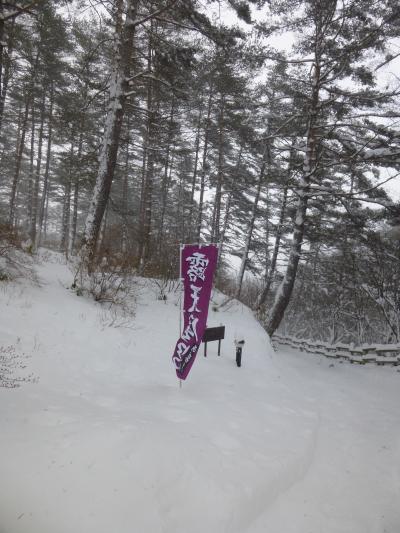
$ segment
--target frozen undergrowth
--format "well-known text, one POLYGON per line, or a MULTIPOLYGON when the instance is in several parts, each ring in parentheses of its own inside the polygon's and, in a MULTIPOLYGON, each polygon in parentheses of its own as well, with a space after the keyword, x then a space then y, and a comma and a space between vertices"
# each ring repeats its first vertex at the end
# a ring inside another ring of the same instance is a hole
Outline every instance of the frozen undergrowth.
MULTIPOLYGON (((8 284, 0 295, 0 337, 2 346, 16 346, 29 357, 27 370, 39 378, 37 383, 27 383, 16 389, 0 389, 0 533, 205 533, 398 533, 400 529, 400 414, 400 373, 390 368, 352 367, 297 353, 272 352, 267 336, 246 308, 234 301, 227 308, 210 305, 209 325, 226 324, 227 332, 220 359, 216 354, 216 343, 209 345, 207 359, 200 353, 188 379, 180 389, 170 359, 178 334, 178 292, 168 293, 167 300, 158 299, 153 285, 139 282, 135 317, 128 328, 104 327, 101 305, 70 290, 71 274, 60 256, 49 253, 38 270, 43 286, 8 284), (235 366, 233 339, 241 335, 245 340, 242 369, 235 366)), ((221 303, 224 297, 216 292, 213 303, 221 303)))

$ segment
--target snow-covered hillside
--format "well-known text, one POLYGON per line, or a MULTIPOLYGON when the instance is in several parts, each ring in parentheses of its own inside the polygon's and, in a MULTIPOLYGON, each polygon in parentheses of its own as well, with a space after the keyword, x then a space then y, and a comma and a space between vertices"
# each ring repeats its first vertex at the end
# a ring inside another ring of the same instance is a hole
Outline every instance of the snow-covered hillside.
POLYGON ((12 284, 0 284, 0 346, 14 346, 17 352, 29 355, 27 372, 31 372, 39 379, 15 389, 0 388, 0 533, 400 533, 400 373, 393 368, 361 367, 335 363, 304 354, 274 352, 264 331, 246 308, 236 302, 223 312, 210 311, 209 326, 224 324, 228 335, 217 358, 217 342, 209 345, 207 359, 200 353, 188 379, 180 389, 170 358, 178 336, 179 312, 175 294, 164 303, 147 287, 140 283, 136 315, 129 328, 106 327, 101 306, 68 290, 72 275, 59 256, 53 254, 37 270, 44 284, 40 287, 12 284), (242 368, 236 368, 233 340, 236 334, 245 338, 242 368))

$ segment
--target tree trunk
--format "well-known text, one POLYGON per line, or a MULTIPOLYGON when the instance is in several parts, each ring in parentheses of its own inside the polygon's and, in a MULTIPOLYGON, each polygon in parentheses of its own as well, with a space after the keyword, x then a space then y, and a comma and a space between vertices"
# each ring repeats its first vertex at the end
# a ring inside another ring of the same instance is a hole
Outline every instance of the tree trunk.
POLYGON ((41 105, 41 114, 39 131, 38 146, 37 160, 36 165, 36 170, 32 193, 31 210, 30 229, 30 233, 29 233, 33 248, 35 247, 37 232, 38 199, 39 194, 40 176, 41 165, 42 157, 43 135, 44 124, 45 110, 45 91, 43 94, 41 105))
POLYGON ((154 141, 154 130, 155 114, 153 108, 153 100, 152 89, 149 87, 148 94, 148 134, 147 159, 145 169, 145 175, 143 184, 142 203, 142 213, 140 225, 140 238, 138 258, 139 265, 142 267, 148 258, 150 249, 150 239, 152 215, 153 186, 154 170, 154 152, 155 148, 154 141))
POLYGON ((65 188, 63 207, 60 250, 68 257, 69 248, 70 232, 70 219, 71 197, 71 189, 73 169, 74 151, 74 132, 71 136, 71 143, 69 161, 69 169, 67 181, 65 188))
POLYGON ((164 171, 162 183, 161 211, 159 232, 158 243, 158 253, 161 254, 163 240, 164 226, 164 222, 167 203, 168 192, 169 188, 169 173, 170 159, 171 147, 173 136, 174 110, 175 112, 175 101, 173 98, 171 105, 170 117, 168 135, 167 147, 165 161, 164 171))
POLYGON ((102 259, 105 255, 108 259, 109 255, 109 251, 107 251, 106 246, 106 234, 108 225, 109 205, 110 204, 107 204, 100 231, 99 242, 97 249, 97 253, 102 259))
POLYGON ((305 227, 308 201, 308 196, 311 177, 315 171, 316 165, 317 121, 319 97, 320 85, 320 66, 317 59, 313 66, 312 88, 307 133, 306 150, 303 167, 303 171, 300 186, 297 192, 298 197, 294 225, 294 229, 290 253, 285 275, 277 292, 273 306, 270 312, 265 326, 267 332, 271 337, 281 322, 290 300, 294 285, 301 253, 303 239, 305 227))
POLYGON ((10 226, 13 226, 15 221, 16 200, 17 192, 18 187, 21 168, 22 158, 25 146, 25 141, 28 122, 29 109, 30 105, 30 96, 29 91, 26 96, 25 108, 24 113, 19 142, 17 149, 15 170, 12 182, 11 193, 10 197, 9 218, 9 222, 10 226))
MULTIPOLYGON (((153 196, 154 176, 156 141, 157 118, 159 113, 159 101, 157 88, 152 79, 149 79, 147 89, 147 144, 146 148, 147 156, 147 161, 145 166, 142 196, 140 231, 139 233, 140 237, 138 259, 139 268, 143 268, 150 255, 152 215, 153 205, 153 196)), ((151 72, 153 67, 153 61, 152 57, 153 53, 152 35, 155 30, 152 22, 151 26, 148 46, 147 65, 148 71, 151 72)))
POLYGON ((232 194, 233 193, 229 192, 227 198, 225 206, 225 210, 224 219, 222 230, 220 236, 220 242, 218 258, 217 267, 216 271, 218 272, 221 261, 223 254, 223 249, 225 241, 225 237, 228 226, 230 216, 231 212, 232 194))
POLYGON ((37 238, 36 248, 40 246, 42 237, 42 232, 45 215, 45 209, 47 214, 48 198, 49 180, 49 176, 51 157, 52 134, 53 122, 54 93, 54 87, 52 81, 50 91, 50 105, 48 121, 48 134, 47 149, 45 169, 44 177, 43 188, 39 211, 39 219, 38 226, 39 230, 37 238))
POLYGON ((29 111, 33 100, 33 95, 37 72, 37 68, 39 60, 39 51, 37 51, 29 85, 26 91, 25 109, 19 145, 17 149, 15 170, 12 182, 9 212, 9 222, 10 226, 14 225, 17 192, 21 168, 22 158, 25 146, 25 141, 28 122, 29 111))
POLYGON ((203 209, 205 186, 205 178, 207 166, 208 145, 209 139, 210 119, 212 106, 213 88, 211 84, 209 92, 208 106, 206 122, 205 126, 204 143, 203 150, 202 165, 200 177, 200 197, 199 202, 197 224, 196 235, 196 239, 198 243, 200 243, 201 235, 201 230, 203 214, 203 209))
MULTIPOLYGON (((15 20, 12 19, 8 42, 6 59, 4 56, 4 20, 0 20, 0 63, 1 61, 0 70, 0 134, 2 130, 5 104, 11 71, 11 59, 13 51, 14 41, 14 32, 15 20)), ((0 0, 0 5, 2 10, 3 4, 2 0, 0 0)))
POLYGON ((83 137, 83 130, 84 120, 82 119, 80 126, 80 132, 78 144, 77 160, 78 164, 78 169, 75 168, 74 175, 73 208, 73 212, 71 232, 70 253, 73 254, 75 249, 76 243, 77 228, 78 214, 79 192, 79 188, 80 166, 82 157, 83 137))
MULTIPOLYGON (((4 83, 3 78, 3 68, 4 56, 5 32, 4 9, 4 4, 3 0, 0 0, 0 99, 3 92, 3 87, 4 83)), ((2 114, 1 112, 0 121, 2 118, 2 114)), ((0 108, 1 110, 2 112, 2 108, 0 108)), ((0 105, 1 106, 2 101, 0 105)), ((0 129, 1 131, 1 126, 0 129)))
POLYGON ((84 266, 91 272, 91 266, 93 262, 102 219, 108 200, 114 175, 118 151, 122 121, 124 116, 127 90, 135 29, 136 10, 137 4, 136 0, 130 0, 125 21, 122 25, 122 4, 118 9, 116 29, 116 48, 110 82, 109 102, 99 160, 99 164, 96 182, 86 221, 81 252, 81 259, 84 266))
POLYGON ((211 238, 211 242, 219 243, 220 239, 220 216, 221 210, 222 190, 224 174, 223 176, 224 156, 224 123, 225 101, 225 97, 221 95, 221 100, 219 117, 218 144, 218 155, 217 178, 217 183, 216 192, 214 200, 214 205, 211 238))
MULTIPOLYGON (((264 279, 266 283, 269 274, 270 266, 270 248, 269 244, 270 236, 270 207, 269 188, 267 184, 266 191, 266 196, 265 219, 265 268, 264 279)), ((258 299, 257 302, 258 304, 258 299)))
POLYGON ((35 178, 34 167, 35 143, 35 104, 34 99, 32 103, 31 118, 31 126, 30 149, 30 162, 29 167, 28 190, 28 214, 26 224, 29 234, 33 207, 34 182, 35 178))
POLYGON ((69 240, 70 224, 70 215, 71 193, 71 177, 69 174, 65 188, 63 206, 62 223, 61 234, 60 251, 64 253, 68 259, 69 240))
POLYGON ((189 221, 190 225, 189 232, 189 240, 191 241, 192 237, 193 227, 193 223, 192 221, 193 217, 193 213, 195 206, 195 201, 194 199, 196 184, 198 169, 198 163, 200 147, 200 143, 201 123, 203 109, 201 105, 200 107, 198 117, 196 133, 195 148, 195 156, 193 173, 190 200, 190 204, 189 221))
POLYGON ((283 232, 283 226, 286 213, 287 198, 288 192, 288 182, 286 182, 284 186, 281 206, 279 218, 273 251, 270 265, 268 273, 266 277, 266 283, 264 288, 258 299, 256 307, 258 311, 265 303, 267 299, 274 277, 276 270, 277 259, 279 254, 281 240, 283 232))
POLYGON ((142 165, 141 178, 140 193, 139 216, 138 232, 137 263, 139 267, 143 249, 143 237, 144 215, 145 193, 145 184, 146 178, 147 160, 149 139, 148 122, 147 120, 146 128, 145 132, 143 136, 143 144, 142 165))
POLYGON ((128 116, 127 120, 126 131, 127 129, 126 138, 126 145, 125 166, 123 180, 122 203, 122 221, 121 244, 121 254, 125 257, 127 253, 128 233, 128 186, 129 168, 129 164, 130 156, 129 158, 130 135, 130 122, 128 116))
POLYGON ((44 211, 43 229, 44 241, 45 241, 47 237, 48 219, 48 214, 49 200, 49 196, 47 193, 44 211))
POLYGON ((254 202, 253 203, 251 215, 245 241, 244 249, 242 255, 241 264, 238 275, 237 283, 237 287, 235 297, 239 299, 241 292, 243 279, 247 264, 248 256, 252 239, 253 231, 255 222, 257 215, 258 204, 262 186, 264 181, 265 172, 268 156, 267 157, 268 147, 266 147, 264 153, 258 180, 254 202))

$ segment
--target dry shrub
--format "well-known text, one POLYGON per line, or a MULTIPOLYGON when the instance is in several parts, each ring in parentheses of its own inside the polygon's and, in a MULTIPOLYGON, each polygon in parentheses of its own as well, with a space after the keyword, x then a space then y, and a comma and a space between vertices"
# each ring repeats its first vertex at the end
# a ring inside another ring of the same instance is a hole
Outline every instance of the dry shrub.
POLYGON ((72 286, 78 296, 88 295, 101 305, 102 309, 100 314, 101 320, 104 326, 124 327, 128 325, 134 315, 135 307, 136 284, 133 273, 130 260, 115 255, 110 257, 104 256, 92 264, 90 273, 79 264, 75 267, 75 273, 74 282, 72 286))
POLYGON ((32 281, 37 282, 37 280, 34 269, 34 262, 30 250, 25 250, 20 238, 17 233, 13 231, 11 227, 0 223, 0 281, 7 281, 22 277, 27 278, 32 281))
POLYGON ((160 300, 167 301, 169 294, 173 294, 177 292, 180 288, 180 284, 179 279, 175 278, 176 279, 170 279, 167 277, 162 277, 158 278, 150 278, 150 287, 155 294, 157 299, 160 300))
POLYGON ((176 247, 170 248, 166 248, 162 254, 158 254, 144 264, 140 270, 140 275, 150 279, 149 285, 155 294, 157 299, 166 301, 169 294, 177 292, 180 288, 179 275, 179 254, 177 254, 176 247))
POLYGON ((146 276, 151 276, 150 281, 150 286, 155 293, 158 300, 167 300, 167 295, 178 291, 180 287, 180 282, 176 266, 173 262, 167 261, 161 261, 157 264, 154 264, 152 269, 147 269, 146 276))

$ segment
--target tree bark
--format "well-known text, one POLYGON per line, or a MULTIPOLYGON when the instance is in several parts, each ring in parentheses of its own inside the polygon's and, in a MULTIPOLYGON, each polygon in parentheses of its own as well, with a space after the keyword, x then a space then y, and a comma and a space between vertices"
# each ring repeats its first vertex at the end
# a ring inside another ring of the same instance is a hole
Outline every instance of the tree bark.
POLYGON ((308 196, 311 177, 315 171, 316 165, 317 122, 319 98, 320 86, 320 65, 317 56, 313 66, 311 100, 310 103, 306 145, 306 149, 300 186, 296 193, 298 197, 294 225, 294 230, 289 258, 285 274, 275 297, 275 301, 267 319, 265 326, 266 330, 271 337, 282 321, 286 309, 289 303, 295 282, 301 252, 306 220, 308 201, 308 196))
POLYGON ((73 200, 73 212, 71 230, 70 253, 74 253, 76 245, 77 226, 78 218, 79 191, 80 182, 79 180, 80 174, 80 169, 82 156, 83 142, 83 135, 84 119, 81 120, 80 127, 80 132, 78 144, 77 158, 78 168, 74 168, 74 176, 73 183, 74 181, 73 200))
POLYGON ((209 92, 207 115, 205 127, 204 141, 202 162, 202 166, 200 176, 200 197, 199 202, 197 223, 196 234, 196 239, 198 243, 200 243, 201 237, 201 230, 203 214, 204 195, 205 189, 205 178, 207 166, 208 147, 209 137, 210 119, 211 115, 213 92, 213 88, 211 84, 209 92))
POLYGON ((148 136, 147 157, 143 187, 142 202, 142 210, 140 234, 139 252, 138 256, 139 260, 139 265, 142 267, 148 258, 150 250, 150 239, 152 215, 153 186, 154 170, 154 152, 155 148, 154 139, 155 113, 153 109, 153 98, 152 89, 149 87, 148 106, 148 136))
POLYGON ((61 236, 60 248, 63 253, 68 257, 70 237, 70 226, 71 190, 73 169, 74 155, 74 131, 71 136, 71 142, 69 160, 69 169, 68 176, 65 188, 63 207, 62 223, 61 236))
POLYGON ((220 243, 220 215, 221 211, 222 189, 224 177, 223 171, 224 161, 224 122, 225 102, 225 98, 222 94, 221 99, 218 123, 218 154, 217 177, 217 181, 216 192, 214 200, 214 204, 212 228, 211 242, 220 243))
POLYGON ((232 194, 230 191, 227 196, 225 207, 224 221, 223 223, 222 230, 220 236, 220 242, 218 258, 217 267, 216 271, 218 272, 221 261, 223 254, 224 249, 225 237, 228 226, 230 216, 231 212, 232 194))
POLYGON ((21 168, 22 158, 25 146, 26 131, 27 131, 30 102, 31 97, 28 91, 26 98, 24 114, 21 129, 21 133, 17 149, 15 170, 12 182, 10 198, 9 216, 8 221, 10 226, 13 226, 15 221, 16 200, 17 192, 18 187, 21 168))
POLYGON ((48 132, 47 149, 45 169, 42 194, 39 211, 39 218, 38 227, 39 231, 37 235, 37 239, 36 248, 40 246, 42 238, 42 232, 45 215, 45 209, 47 214, 48 197, 49 181, 49 176, 51 157, 52 136, 53 120, 54 96, 54 86, 52 81, 50 88, 50 104, 48 122, 48 132))
POLYGON ((40 174, 42 158, 43 134, 44 127, 45 107, 45 92, 43 92, 41 107, 40 114, 41 112, 38 140, 38 149, 37 156, 35 177, 32 190, 31 212, 30 227, 30 231, 29 233, 33 248, 35 247, 37 232, 38 203, 40 180, 40 174))
POLYGON ((264 219, 265 225, 265 267, 264 278, 265 282, 267 281, 270 269, 271 260, 270 255, 270 247, 269 243, 270 237, 270 217, 271 219, 270 208, 269 188, 267 184, 266 191, 266 196, 265 217, 265 221, 264 219))
POLYGON ((126 94, 128 87, 128 83, 135 30, 135 24, 137 5, 137 0, 130 0, 125 21, 122 24, 122 4, 118 9, 116 29, 116 49, 110 81, 110 87, 109 102, 99 160, 99 164, 96 182, 86 221, 81 252, 81 260, 90 273, 91 267, 95 256, 96 246, 104 213, 109 197, 117 159, 122 121, 125 112, 126 94))
POLYGON ((127 120, 126 131, 126 143, 125 166, 123 180, 122 203, 122 221, 121 244, 121 253, 126 257, 128 245, 128 188, 129 166, 130 156, 129 152, 130 142, 130 122, 128 116, 127 120))
POLYGON ((191 242, 193 229, 193 222, 192 222, 195 205, 195 199, 194 201, 195 192, 198 170, 198 164, 200 147, 201 122, 203 109, 200 105, 197 123, 196 135, 195 146, 195 156, 193 173, 190 200, 190 204, 189 221, 190 225, 189 230, 189 239, 191 242))
POLYGON ((9 218, 9 225, 13 227, 15 218, 16 200, 17 192, 19 181, 21 168, 22 158, 25 146, 25 141, 28 122, 29 111, 31 106, 33 107, 33 96, 39 58, 39 51, 37 51, 31 75, 31 78, 28 86, 26 92, 25 108, 20 140, 17 150, 15 171, 13 177, 10 197, 9 218))
POLYGON ((31 125, 30 148, 30 162, 29 167, 28 190, 28 214, 26 224, 29 234, 33 207, 34 182, 35 178, 34 167, 35 143, 35 104, 34 99, 32 103, 31 116, 31 125))
POLYGON ((171 148, 173 137, 173 129, 175 106, 175 101, 173 97, 171 104, 171 107, 169 124, 167 146, 164 169, 163 180, 162 179, 161 211, 159 232, 158 243, 158 253, 161 254, 163 240, 164 226, 164 222, 167 203, 168 192, 169 188, 169 174, 170 160, 171 148))
MULTIPOLYGON (((159 112, 159 97, 157 87, 153 80, 149 78, 147 88, 147 125, 146 144, 147 160, 145 166, 142 193, 140 229, 139 233, 140 239, 139 245, 138 260, 139 268, 143 268, 150 256, 153 201, 154 172, 157 129, 157 119, 159 112)), ((147 61, 147 68, 150 73, 153 67, 153 33, 158 31, 152 22, 149 39, 147 61)))
POLYGON ((291 175, 292 167, 292 155, 291 157, 288 169, 288 173, 286 181, 284 185, 281 205, 275 239, 270 266, 267 274, 266 275, 266 284, 257 301, 256 308, 259 311, 264 305, 267 299, 274 277, 276 270, 277 261, 280 249, 280 245, 283 232, 283 229, 286 212, 288 189, 289 180, 291 175))
POLYGON ((97 252, 101 258, 102 257, 107 256, 108 258, 109 253, 106 248, 106 236, 108 224, 108 218, 110 206, 107 204, 100 231, 99 242, 97 252))
MULTIPOLYGON (((3 91, 3 64, 4 58, 5 38, 5 31, 4 8, 4 4, 3 0, 0 0, 0 99, 3 91)), ((0 121, 2 117, 2 113, 0 114, 0 121)))
MULTIPOLYGON (((0 69, 0 134, 2 130, 4 114, 5 104, 11 72, 11 60, 14 43, 14 32, 15 20, 13 19, 11 23, 11 28, 9 32, 9 37, 8 41, 6 58, 4 58, 4 20, 0 20, 0 60, 1 64, 0 69)), ((1 0, 0 5, 2 9, 3 6, 3 1, 1 0)))
POLYGON ((269 162, 269 147, 266 146, 264 151, 263 158, 257 184, 256 192, 246 236, 244 249, 242 255, 241 264, 238 275, 237 282, 237 287, 235 297, 238 298, 240 297, 244 275, 246 268, 253 232, 255 222, 257 215, 258 204, 262 186, 264 182, 265 172, 267 161, 269 162))

